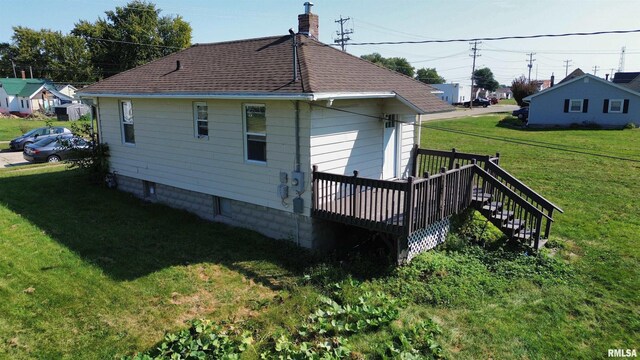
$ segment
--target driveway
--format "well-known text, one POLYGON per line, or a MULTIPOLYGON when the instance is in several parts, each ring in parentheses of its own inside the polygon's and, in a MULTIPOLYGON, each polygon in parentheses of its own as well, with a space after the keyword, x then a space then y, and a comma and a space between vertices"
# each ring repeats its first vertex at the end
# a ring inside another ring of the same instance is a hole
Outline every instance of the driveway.
POLYGON ((480 115, 484 114, 495 113, 508 112, 509 114, 514 110, 519 109, 519 106, 515 105, 491 105, 486 108, 480 107, 475 107, 471 109, 464 108, 455 110, 456 111, 442 113, 423 115, 421 117, 423 122, 426 121, 446 119, 450 119, 468 116, 480 115))
POLYGON ((5 168, 20 165, 30 164, 25 160, 24 160, 22 151, 18 151, 0 150, 0 168, 5 168))

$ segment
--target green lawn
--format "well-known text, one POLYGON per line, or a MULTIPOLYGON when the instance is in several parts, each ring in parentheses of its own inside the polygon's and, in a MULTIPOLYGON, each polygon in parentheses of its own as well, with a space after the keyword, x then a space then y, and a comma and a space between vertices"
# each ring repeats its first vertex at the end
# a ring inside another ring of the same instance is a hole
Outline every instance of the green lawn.
MULTIPOLYGON (((484 153, 501 152, 501 165, 566 211, 556 216, 550 249, 539 256, 471 245, 453 236, 445 248, 422 255, 406 267, 388 271, 379 263, 353 260, 336 264, 248 231, 200 220, 191 214, 139 201, 129 195, 89 185, 79 172, 57 167, 0 169, 0 358, 113 358, 153 348, 167 332, 186 328, 185 320, 207 318, 248 330, 254 339, 242 358, 253 359, 273 344, 272 334, 294 336, 302 322, 319 307, 319 295, 328 295, 342 303, 356 302, 368 292, 382 291, 398 301, 399 318, 389 324, 346 336, 356 359, 391 357, 387 345, 412 326, 430 320, 438 324, 443 332, 435 338, 448 358, 603 358, 610 348, 639 348, 640 342, 640 274, 637 237, 640 233, 639 161, 640 131, 557 130, 527 131, 498 127, 499 115, 427 123, 422 133, 422 147, 484 153), (625 160, 589 155, 583 153, 614 155, 625 160)), ((477 232, 481 225, 477 220, 461 230, 464 234, 477 232)))
MULTIPOLYGON (((43 120, 20 119, 12 118, 0 118, 0 141, 8 141, 32 129, 40 127, 46 126, 47 121, 43 120)), ((66 121, 58 121, 53 117, 50 121, 52 126, 62 126, 70 128, 72 122, 66 121)))

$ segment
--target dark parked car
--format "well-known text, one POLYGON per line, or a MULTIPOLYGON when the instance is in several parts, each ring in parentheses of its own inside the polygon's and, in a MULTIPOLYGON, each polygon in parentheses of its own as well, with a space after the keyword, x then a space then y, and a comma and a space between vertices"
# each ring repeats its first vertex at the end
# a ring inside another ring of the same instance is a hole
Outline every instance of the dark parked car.
POLYGON ((529 111, 529 107, 522 107, 522 108, 515 110, 512 112, 512 116, 518 117, 518 119, 525 120, 525 122, 528 118, 529 111))
POLYGON ((12 140, 9 145, 11 150, 23 150, 24 146, 33 143, 46 137, 55 137, 62 134, 71 134, 70 130, 64 127, 40 127, 32 130, 12 140))
MULTIPOLYGON (((477 98, 472 101, 472 105, 475 107, 477 107, 481 106, 486 108, 486 107, 490 105, 490 101, 484 98, 477 98)), ((470 102, 468 101, 464 103, 465 108, 466 107, 470 107, 470 102)))
POLYGON ((58 162, 62 160, 77 158, 79 152, 84 152, 89 150, 89 144, 84 139, 68 134, 64 134, 53 137, 51 136, 40 140, 32 144, 25 145, 23 153, 23 158, 30 162, 58 162))

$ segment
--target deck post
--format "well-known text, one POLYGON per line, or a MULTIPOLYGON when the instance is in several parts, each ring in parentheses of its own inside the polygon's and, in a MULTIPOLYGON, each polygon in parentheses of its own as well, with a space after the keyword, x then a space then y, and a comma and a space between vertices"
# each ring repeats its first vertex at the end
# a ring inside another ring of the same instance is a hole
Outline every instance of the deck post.
POLYGON ((414 177, 410 176, 407 180, 407 188, 408 186, 405 202, 405 217, 404 215, 405 221, 405 235, 408 237, 412 232, 413 224, 414 202, 414 177))
POLYGON ((446 189, 446 170, 443 166, 440 171, 442 176, 440 178, 441 180, 439 186, 439 218, 436 220, 441 220, 444 218, 445 208, 445 203, 446 197, 445 193, 446 189))
POLYGON ((316 184, 316 175, 318 168, 316 164, 312 165, 312 174, 311 183, 312 205, 311 203, 312 212, 317 209, 318 205, 319 202, 317 198, 318 196, 318 184, 316 184))
POLYGON ((353 173, 352 190, 351 195, 352 208, 351 215, 356 218, 360 216, 359 211, 357 204, 359 204, 359 193, 357 192, 356 185, 357 187, 356 182, 359 172, 356 170, 354 170, 353 173))
POLYGON ((460 169, 460 165, 459 163, 455 163, 454 168, 456 170, 455 175, 455 187, 454 191, 455 197, 455 211, 457 212, 461 210, 460 199, 460 181, 461 175, 459 169, 460 169))
POLYGON ((417 168, 418 148, 418 144, 414 144, 412 149, 411 156, 412 161, 411 168, 411 172, 410 176, 417 176, 417 168))
POLYGON ((455 160, 456 160, 456 150, 457 149, 453 148, 452 149, 449 161, 448 170, 449 170, 453 169, 455 160))

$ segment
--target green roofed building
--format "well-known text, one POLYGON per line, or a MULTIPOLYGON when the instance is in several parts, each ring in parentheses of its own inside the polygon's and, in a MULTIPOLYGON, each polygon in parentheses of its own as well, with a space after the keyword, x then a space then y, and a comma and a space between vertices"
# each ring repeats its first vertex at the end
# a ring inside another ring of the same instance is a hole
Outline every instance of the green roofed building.
POLYGON ((7 113, 14 112, 25 114, 30 114, 36 111, 46 111, 54 106, 66 103, 74 102, 73 98, 59 92, 53 84, 41 79, 2 78, 1 78, 0 79, 0 112, 7 113))

